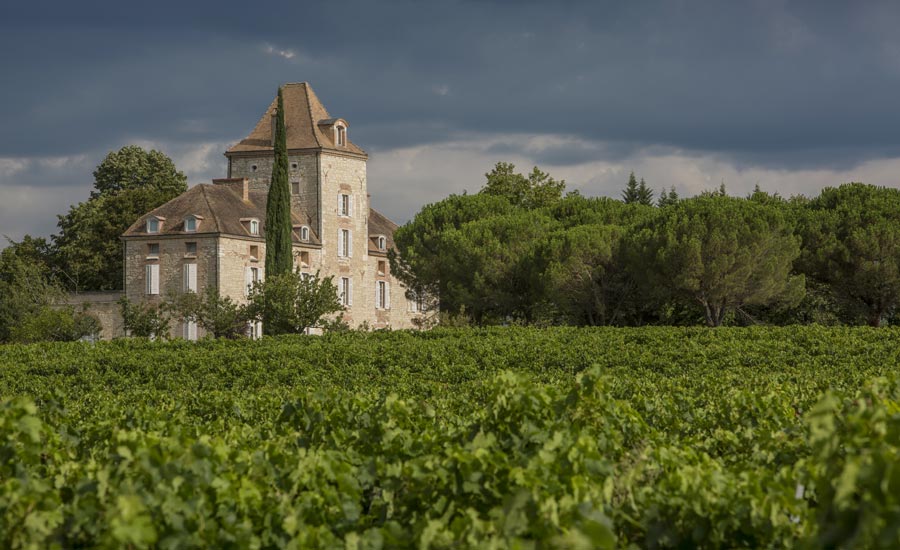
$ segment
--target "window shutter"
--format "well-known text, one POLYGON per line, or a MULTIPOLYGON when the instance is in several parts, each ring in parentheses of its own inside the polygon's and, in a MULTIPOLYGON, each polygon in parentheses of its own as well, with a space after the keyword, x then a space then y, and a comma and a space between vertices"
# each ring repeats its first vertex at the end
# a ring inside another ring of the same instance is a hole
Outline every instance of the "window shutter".
POLYGON ((197 292, 197 273, 196 269, 197 265, 192 263, 184 265, 184 291, 187 292, 188 291, 197 292))
POLYGON ((350 230, 346 230, 347 232, 347 257, 352 257, 352 233, 350 230))
POLYGON ((380 282, 376 282, 375 289, 375 307, 377 310, 380 306, 380 282))
POLYGON ((252 286, 252 272, 250 267, 245 267, 245 295, 250 295, 250 290, 252 286))
POLYGON ((338 257, 343 257, 344 255, 344 251, 343 230, 339 229, 338 232, 338 257))
POLYGON ((159 295, 159 264, 148 264, 146 267, 147 295, 159 295))
POLYGON ((183 335, 184 339, 193 341, 197 341, 197 325, 195 321, 185 321, 184 326, 183 335))
POLYGON ((348 278, 348 297, 347 302, 348 306, 352 306, 353 304, 353 287, 352 278, 348 278))
POLYGON ((337 196, 337 211, 338 215, 342 215, 342 194, 339 193, 337 196))
POLYGON ((388 282, 384 282, 385 304, 385 309, 390 309, 390 286, 388 282))

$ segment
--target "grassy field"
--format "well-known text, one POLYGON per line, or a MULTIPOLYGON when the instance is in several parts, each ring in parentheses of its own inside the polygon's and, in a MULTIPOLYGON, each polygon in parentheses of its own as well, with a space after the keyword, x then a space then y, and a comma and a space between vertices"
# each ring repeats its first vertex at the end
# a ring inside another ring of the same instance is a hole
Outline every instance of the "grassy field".
POLYGON ((789 327, 741 329, 663 328, 615 329, 474 329, 340 334, 262 340, 156 343, 132 341, 0 347, 0 547, 16 547, 453 548, 621 547, 900 546, 900 394, 896 380, 900 359, 900 331, 892 329, 789 327))

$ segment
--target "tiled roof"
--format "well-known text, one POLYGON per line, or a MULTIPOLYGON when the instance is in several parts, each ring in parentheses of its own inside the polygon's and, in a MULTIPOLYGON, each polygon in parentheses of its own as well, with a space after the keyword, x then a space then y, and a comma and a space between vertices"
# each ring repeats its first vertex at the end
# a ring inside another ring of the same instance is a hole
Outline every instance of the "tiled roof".
MULTIPOLYGON (((197 184, 184 193, 144 215, 125 231, 123 237, 133 237, 155 235, 224 234, 264 239, 267 192, 262 190, 249 190, 247 201, 243 200, 243 182, 239 181, 232 183, 208 184, 197 184), (146 230, 146 220, 152 217, 165 219, 158 233, 149 234, 146 230), (248 227, 240 220, 254 217, 260 221, 260 234, 256 236, 249 233, 248 227), (184 218, 193 215, 201 218, 195 232, 184 232, 184 218)), ((292 213, 292 220, 295 225, 307 224, 305 213, 298 213, 295 209, 292 213)), ((310 227, 310 239, 308 243, 318 245, 320 241, 314 227, 310 227)), ((299 236, 295 230, 294 241, 300 243, 299 236)))
MULTIPOLYGON (((337 146, 334 142, 334 135, 329 126, 338 120, 344 120, 331 117, 307 82, 286 84, 282 87, 284 104, 287 144, 288 150, 301 149, 325 149, 365 155, 367 153, 347 139, 345 146, 337 146)), ((227 150, 226 154, 254 152, 272 152, 272 117, 276 110, 277 102, 276 96, 250 134, 245 138, 227 150)))
POLYGON ((398 225, 374 209, 370 209, 368 223, 368 230, 369 234, 368 247, 370 254, 384 254, 395 247, 393 236, 394 232, 398 227, 398 225), (383 251, 378 248, 377 243, 378 236, 384 236, 386 239, 386 249, 383 251))

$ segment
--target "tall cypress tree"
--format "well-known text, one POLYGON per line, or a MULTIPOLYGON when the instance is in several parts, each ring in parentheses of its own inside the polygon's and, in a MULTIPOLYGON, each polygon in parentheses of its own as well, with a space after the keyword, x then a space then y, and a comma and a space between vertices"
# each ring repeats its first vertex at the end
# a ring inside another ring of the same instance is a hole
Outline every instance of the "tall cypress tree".
POLYGON ((640 198, 639 194, 637 181, 633 171, 630 174, 626 188, 622 191, 622 200, 627 204, 632 204, 638 202, 640 198))
POLYGON ((266 256, 265 267, 267 278, 292 271, 293 267, 291 229, 290 190, 288 178, 288 162, 282 88, 278 91, 274 153, 274 161, 267 201, 265 233, 266 233, 266 256))

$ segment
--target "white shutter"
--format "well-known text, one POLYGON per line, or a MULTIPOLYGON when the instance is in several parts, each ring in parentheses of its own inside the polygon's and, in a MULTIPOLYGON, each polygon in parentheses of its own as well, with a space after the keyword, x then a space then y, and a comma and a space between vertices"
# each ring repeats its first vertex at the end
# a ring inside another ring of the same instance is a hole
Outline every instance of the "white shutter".
POLYGON ((339 229, 338 232, 338 257, 344 257, 344 249, 343 230, 339 229))
POLYGON ((347 257, 352 257, 352 233, 350 230, 346 230, 347 232, 347 257))
POLYGON ((197 292, 197 265, 193 263, 188 264, 184 264, 184 291, 186 292, 190 291, 197 292))
POLYGON ((380 306, 380 282, 376 281, 375 290, 375 301, 374 303, 377 310, 380 306))
POLYGON ((353 216, 354 210, 354 204, 356 199, 356 195, 348 195, 347 201, 348 203, 348 214, 349 216, 353 216))
POLYGON ((184 326, 184 332, 183 336, 185 340, 196 341, 197 339, 197 323, 194 321, 185 321, 184 326))
POLYGON ((146 268, 147 294, 152 295, 159 295, 159 264, 148 264, 146 268))
POLYGON ((385 309, 390 309, 390 286, 388 282, 384 282, 385 304, 385 309))
POLYGON ((252 272, 250 267, 245 267, 245 295, 250 295, 250 290, 252 286, 252 272))
POLYGON ((338 215, 342 215, 342 195, 340 192, 337 196, 337 213, 338 215))
POLYGON ((347 278, 348 284, 348 301, 347 299, 348 306, 352 306, 353 304, 353 287, 352 278, 347 278))

